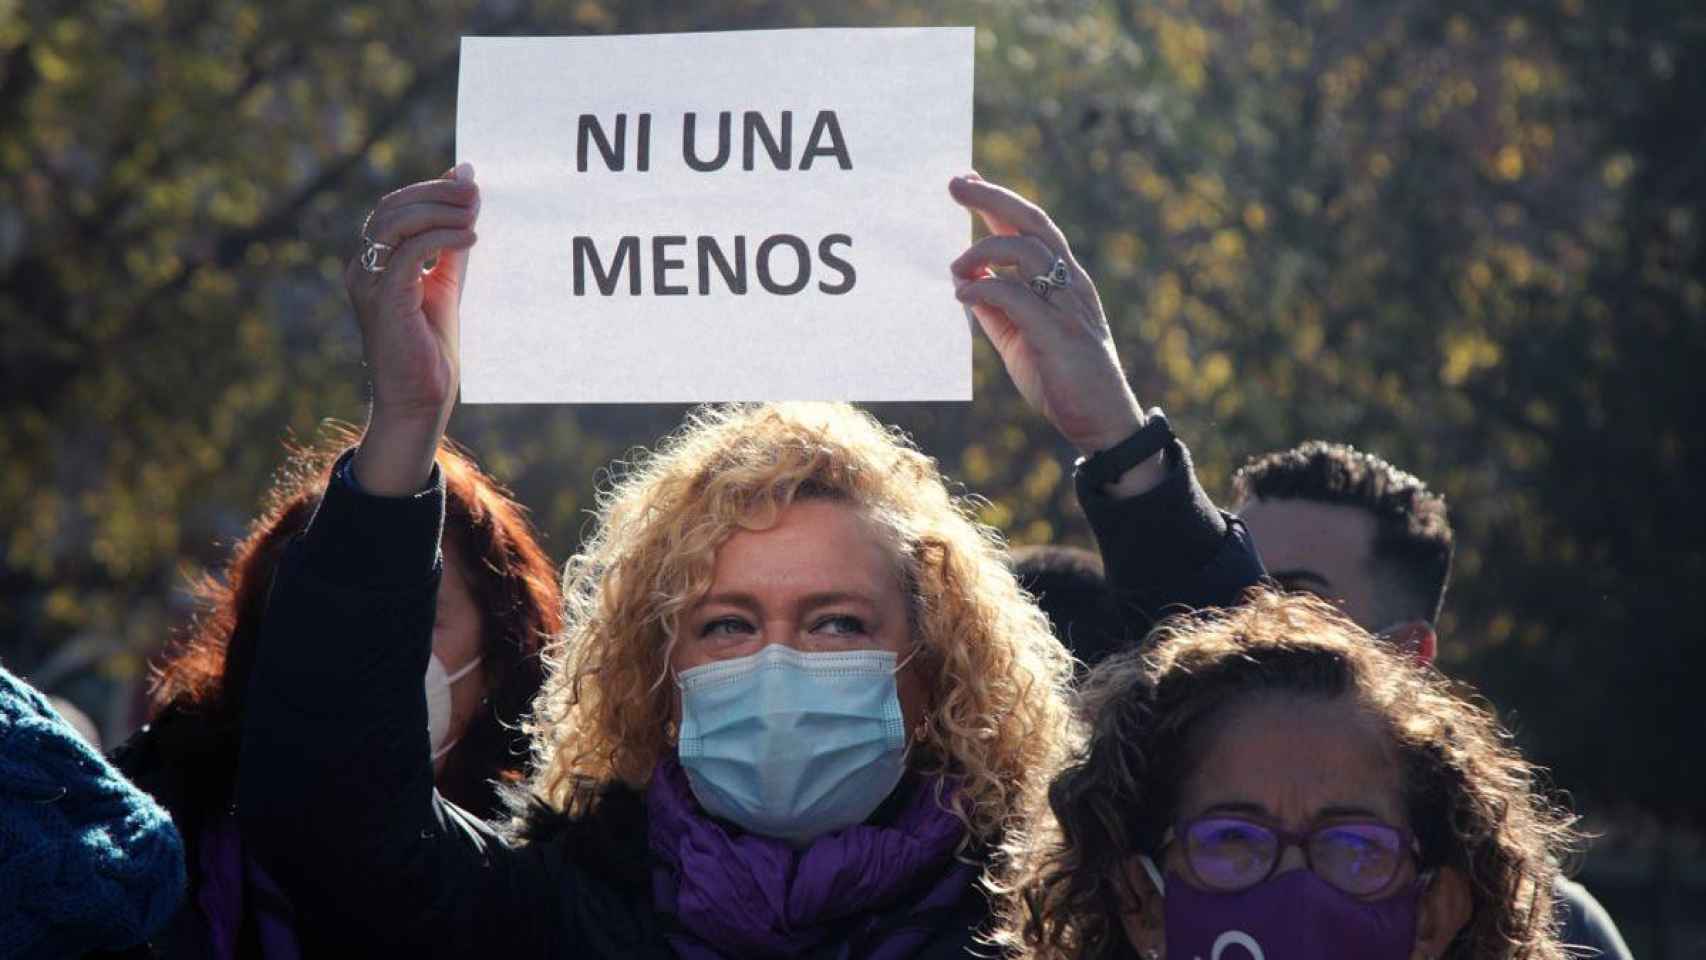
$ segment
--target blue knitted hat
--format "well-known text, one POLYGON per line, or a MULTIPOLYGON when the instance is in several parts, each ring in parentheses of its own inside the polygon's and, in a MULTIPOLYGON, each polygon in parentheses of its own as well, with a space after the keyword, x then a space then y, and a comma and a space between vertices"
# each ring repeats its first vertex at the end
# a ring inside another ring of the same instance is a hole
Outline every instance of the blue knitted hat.
POLYGON ((0 957, 38 958, 76 956, 92 950, 120 948, 140 943, 163 927, 176 908, 186 886, 182 841, 166 813, 118 772, 65 722, 39 693, 0 667, 0 957))

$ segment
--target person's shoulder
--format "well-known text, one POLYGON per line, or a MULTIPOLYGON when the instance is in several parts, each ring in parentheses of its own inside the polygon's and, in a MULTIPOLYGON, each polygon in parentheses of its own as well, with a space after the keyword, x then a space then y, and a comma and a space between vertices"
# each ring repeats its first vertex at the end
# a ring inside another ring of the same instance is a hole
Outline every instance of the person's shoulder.
POLYGON ((57 715, 41 694, 0 668, 0 798, 0 812, 8 836, 26 841, 24 861, 35 866, 23 884, 11 884, 7 896, 0 896, 0 927, 23 943, 39 943, 48 955, 79 955, 91 948, 138 943, 160 929, 176 908, 186 881, 181 837, 164 810, 125 779, 95 748, 57 715))
POLYGON ((576 933, 580 956, 672 957, 654 904, 644 792, 618 783, 598 786, 586 813, 572 815, 548 803, 536 793, 520 788, 506 788, 503 799, 511 815, 503 830, 505 841, 541 862, 557 880, 563 900, 558 918, 576 933))
POLYGON ((553 805, 537 792, 522 786, 502 787, 500 798, 508 818, 503 830, 505 837, 516 845, 532 845, 562 841, 582 834, 611 830, 639 833, 643 839, 646 817, 643 792, 620 783, 610 783, 593 788, 594 799, 585 813, 572 814, 553 805))
POLYGON ((8 727, 23 719, 58 718, 44 695, 27 682, 13 674, 0 665, 0 724, 8 727))
POLYGON ((123 774, 167 809, 181 829, 194 830, 209 814, 229 806, 238 748, 236 735, 217 720, 174 703, 112 750, 108 759, 123 774))
POLYGON ((1585 887, 1576 881, 1560 877, 1555 886, 1562 929, 1561 940, 1566 946, 1590 948, 1599 952, 1593 956, 1615 960, 1631 960, 1632 955, 1607 910, 1585 887))
POLYGON ((643 792, 617 782, 594 787, 594 799, 585 812, 572 814, 556 807, 534 792, 517 786, 503 790, 503 802, 510 815, 501 832, 512 846, 530 848, 548 858, 559 858, 595 875, 606 877, 622 888, 649 889, 647 817, 643 792))

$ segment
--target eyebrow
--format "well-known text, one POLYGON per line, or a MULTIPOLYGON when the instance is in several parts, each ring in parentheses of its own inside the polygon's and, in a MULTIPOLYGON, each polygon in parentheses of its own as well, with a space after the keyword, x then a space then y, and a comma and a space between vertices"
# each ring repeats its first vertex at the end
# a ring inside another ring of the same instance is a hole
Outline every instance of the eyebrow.
MULTIPOLYGON (((1216 814, 1243 814, 1271 820, 1279 820, 1264 804, 1247 801, 1230 802, 1213 804, 1196 815, 1200 817, 1216 814)), ((1386 822, 1386 817, 1379 812, 1367 807, 1351 804, 1335 804, 1319 808, 1310 818, 1312 822, 1327 819, 1349 817, 1365 818, 1386 822)))
POLYGON ((1213 804, 1205 808, 1195 816, 1199 817, 1220 813, 1243 814, 1255 815, 1264 818, 1274 819, 1270 811, 1261 803, 1247 802, 1230 802, 1213 804))
MULTIPOLYGON (((800 598, 800 604, 803 608, 812 609, 841 604, 855 604, 874 608, 876 604, 873 598, 865 594, 851 591, 823 591, 808 594, 800 598)), ((762 606, 755 595, 742 591, 724 591, 705 595, 694 608, 710 605, 724 605, 755 610, 762 606)))
POLYGON ((1286 570, 1270 571, 1270 576, 1289 589, 1293 589, 1294 584, 1312 592, 1333 590, 1333 586, 1330 580, 1320 573, 1307 569, 1290 569, 1286 570))
POLYGON ((1321 808, 1316 814, 1316 819, 1332 818, 1353 817, 1372 819, 1387 823, 1387 818, 1379 812, 1369 808, 1355 805, 1334 805, 1321 808))

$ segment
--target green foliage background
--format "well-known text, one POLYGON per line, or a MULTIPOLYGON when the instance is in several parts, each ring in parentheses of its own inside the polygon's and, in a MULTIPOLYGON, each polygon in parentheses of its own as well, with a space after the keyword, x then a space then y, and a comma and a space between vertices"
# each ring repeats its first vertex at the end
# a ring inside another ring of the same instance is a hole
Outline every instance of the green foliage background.
MULTIPOLYGON (((1695 0, 1133 0, 1129 2, 441 2, 0 2, 0 655, 22 672, 79 649, 102 684, 130 684, 186 611, 185 577, 216 566, 259 503, 287 430, 308 438, 323 417, 361 420, 363 379, 338 275, 372 199, 399 184, 439 174, 452 161, 457 43, 461 34, 615 33, 817 25, 977 24, 977 165, 984 176, 1018 186, 1053 210, 1100 287, 1139 398, 1168 408, 1216 493, 1243 457, 1313 436, 1349 440, 1411 469, 1448 494, 1462 546, 1444 628, 1446 666, 1479 684, 1586 809, 1700 823, 1706 775, 1698 761, 1706 661, 1693 605, 1706 595, 1706 524, 1693 486, 1703 469, 1700 372, 1706 361, 1706 14, 1695 0)), ((1021 543, 1086 537, 1062 471, 1070 455, 1018 398, 981 344, 974 406, 883 407, 988 501, 987 517, 1021 543)), ((462 409, 451 429, 533 508, 559 561, 573 549, 600 465, 673 426, 680 408, 462 409)), ((943 322, 959 322, 944 272, 942 304, 943 322)))

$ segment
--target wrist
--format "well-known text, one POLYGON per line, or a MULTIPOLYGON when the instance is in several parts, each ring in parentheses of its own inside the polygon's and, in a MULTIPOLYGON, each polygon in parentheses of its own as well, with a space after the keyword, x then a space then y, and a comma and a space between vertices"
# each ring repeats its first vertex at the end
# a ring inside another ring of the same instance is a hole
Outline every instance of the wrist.
POLYGON ((1129 409, 1097 426, 1095 430, 1068 439, 1085 459, 1114 447, 1144 427, 1148 419, 1134 401, 1129 409))
POLYGON ((1105 400, 1085 404, 1083 409, 1098 411, 1101 415, 1082 425, 1085 429, 1065 437, 1084 458, 1090 458, 1099 452, 1109 450, 1128 438, 1146 424, 1148 417, 1122 374, 1117 381, 1103 385, 1098 391, 1106 396, 1105 400))
POLYGON ((371 397, 368 422, 370 430, 379 425, 399 433, 422 433, 435 430, 442 431, 454 409, 457 397, 455 391, 441 398, 388 399, 376 390, 371 397))
POLYGON ((427 487, 448 416, 448 409, 438 416, 404 415, 392 410, 386 410, 376 403, 370 413, 369 422, 351 464, 355 481, 364 492, 380 496, 412 496, 427 487))

